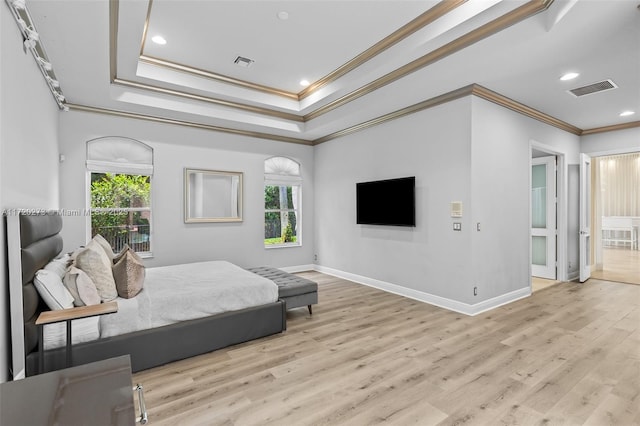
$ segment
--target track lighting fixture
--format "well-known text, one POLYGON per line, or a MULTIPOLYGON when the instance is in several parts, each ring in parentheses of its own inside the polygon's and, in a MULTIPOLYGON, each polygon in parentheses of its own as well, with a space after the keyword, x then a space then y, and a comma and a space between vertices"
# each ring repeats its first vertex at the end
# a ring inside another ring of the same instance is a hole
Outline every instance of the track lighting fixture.
POLYGON ((24 44, 25 48, 30 49, 35 49, 37 42, 34 40, 30 38, 28 38, 24 40, 24 44))
POLYGON ((35 27, 34 22, 26 6, 26 0, 6 0, 6 1, 22 34, 25 51, 30 50, 42 74, 45 79, 54 98, 59 108, 64 111, 69 111, 69 107, 65 104, 66 98, 61 92, 60 84, 55 75, 52 64, 49 61, 43 46, 40 42, 40 36, 35 27))
POLYGON ((11 3, 12 7, 13 7, 18 10, 26 10, 26 5, 25 0, 12 0, 11 3))
POLYGON ((25 30, 27 38, 35 41, 39 41, 40 38, 38 33, 32 29, 30 28, 26 28, 26 30, 25 30))
POLYGON ((51 63, 47 61, 40 57, 35 58, 42 67, 46 72, 52 71, 52 67, 51 63))
POLYGON ((22 18, 18 17, 16 20, 18 25, 22 31, 26 31, 28 29, 28 25, 26 23, 22 18))
POLYGON ((56 80, 48 76, 45 76, 45 78, 50 85, 55 88, 59 88, 60 86, 59 82, 56 80))

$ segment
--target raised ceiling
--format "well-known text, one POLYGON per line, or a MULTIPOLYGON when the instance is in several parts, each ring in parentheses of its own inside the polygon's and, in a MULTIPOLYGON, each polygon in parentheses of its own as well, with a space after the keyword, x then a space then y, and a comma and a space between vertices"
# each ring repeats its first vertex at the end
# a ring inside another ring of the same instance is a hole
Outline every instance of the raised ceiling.
POLYGON ((26 2, 71 108, 163 120, 274 139, 313 144, 336 136, 437 102, 474 93, 574 133, 596 128, 637 125, 640 114, 640 11, 636 0, 568 0, 322 1, 253 1, 99 0, 85 1, 31 0, 26 2), (613 80, 619 88, 575 99, 566 90, 607 79, 613 80), (254 60, 248 68, 233 64, 238 55, 254 60), (581 73, 572 81, 558 80, 567 70, 581 73), (150 41, 159 34, 168 42, 161 46, 150 41), (635 110, 635 116, 619 117, 622 110, 635 110), (307 89, 299 85, 301 78, 311 81, 307 89))

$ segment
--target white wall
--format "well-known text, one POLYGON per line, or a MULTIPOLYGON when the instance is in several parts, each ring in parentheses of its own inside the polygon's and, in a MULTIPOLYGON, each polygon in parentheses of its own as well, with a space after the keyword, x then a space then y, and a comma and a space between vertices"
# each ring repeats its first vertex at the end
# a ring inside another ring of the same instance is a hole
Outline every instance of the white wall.
POLYGON ((471 205, 470 183, 471 101, 467 98, 455 101, 316 146, 316 201, 316 244, 319 264, 323 267, 445 298, 457 300, 472 281, 470 262, 470 234, 466 232, 453 232, 450 214, 450 201, 462 201, 466 209, 471 205), (356 225, 355 192, 357 182, 401 177, 416 176, 416 228, 356 225))
MULTIPOLYGON (((565 176, 567 175, 567 164, 578 163, 578 137, 482 99, 473 97, 472 177, 473 229, 478 221, 481 225, 481 232, 474 231, 473 246, 473 274, 479 288, 479 299, 493 298, 529 286, 530 184, 530 145, 532 140, 566 157, 565 176)), ((573 253, 568 257, 572 259, 577 255, 573 253)))
POLYGON ((319 269, 450 308, 473 313, 527 294, 529 289, 530 179, 531 142, 535 141, 565 155, 568 164, 578 162, 578 137, 478 98, 468 97, 405 117, 320 145, 316 147, 316 241, 319 269), (415 228, 360 226, 355 223, 355 182, 416 175, 417 224, 415 228), (451 219, 449 209, 452 201, 463 201, 463 218, 451 219), (462 221, 462 232, 452 231, 453 221, 462 221), (478 287, 478 296, 473 295, 474 287, 478 287))
MULTIPOLYGON (((4 3, 0 7, 0 39, 2 55, 0 65, 0 205, 3 211, 10 208, 58 208, 58 148, 57 143, 58 121, 58 109, 31 54, 24 54, 22 47, 22 38, 8 7, 4 3)), ((8 308, 6 251, 4 229, 4 224, 0 229, 0 260, 1 264, 0 289, 0 382, 7 380, 10 339, 8 331, 8 308)))
MULTIPOLYGON (((154 174, 152 182, 152 196, 153 258, 145 261, 146 266, 158 266, 206 260, 224 259, 242 266, 270 265, 277 267, 308 265, 312 263, 314 240, 312 224, 314 216, 313 193, 313 148, 309 146, 278 142, 178 126, 82 112, 70 112, 62 115, 60 127, 61 152, 67 158, 60 168, 61 207, 65 209, 84 209, 86 205, 86 141, 103 136, 121 136, 136 139, 154 148, 154 174), (300 162, 303 179, 302 234, 303 246, 272 249, 264 249, 264 160, 275 155, 286 156, 300 162), (183 171, 184 167, 244 172, 243 223, 207 223, 185 224, 183 214, 183 171)), ((86 242, 86 217, 66 217, 64 225, 65 250, 70 250, 86 242)))
POLYGON ((640 151, 640 127, 610 132, 582 136, 580 143, 580 152, 593 156, 624 153, 640 151))

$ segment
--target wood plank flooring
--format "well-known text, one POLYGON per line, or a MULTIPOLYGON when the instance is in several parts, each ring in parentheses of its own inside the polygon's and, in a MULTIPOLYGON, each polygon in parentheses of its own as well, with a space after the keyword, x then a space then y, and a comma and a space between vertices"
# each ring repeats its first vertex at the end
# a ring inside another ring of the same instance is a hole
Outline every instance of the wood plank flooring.
POLYGON ((524 299, 472 318, 320 273, 311 272, 300 274, 319 282, 319 301, 310 317, 306 309, 289 310, 287 332, 134 374, 134 383, 143 383, 151 425, 363 425, 379 424, 410 425, 640 425, 640 287, 591 279, 585 284, 561 283, 538 292, 524 299))
POLYGON ((531 285, 532 292, 535 292, 549 287, 560 283, 562 281, 556 280, 547 279, 536 277, 532 277, 532 287, 531 285))
POLYGON ((598 279, 636 284, 640 285, 640 250, 634 250, 622 248, 603 248, 603 270, 592 272, 592 277, 598 279))

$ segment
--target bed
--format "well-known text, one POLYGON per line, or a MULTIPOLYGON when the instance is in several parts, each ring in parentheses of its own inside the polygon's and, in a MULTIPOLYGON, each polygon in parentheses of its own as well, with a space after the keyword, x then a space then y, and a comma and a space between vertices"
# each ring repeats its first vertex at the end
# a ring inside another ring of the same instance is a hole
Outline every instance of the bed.
MULTIPOLYGON (((201 292, 193 303, 195 310, 207 309, 212 312, 202 312, 197 319, 185 314, 177 323, 158 315, 142 328, 106 333, 110 336, 73 345, 73 366, 122 355, 129 354, 134 372, 219 349, 228 346, 282 332, 286 329, 285 303, 279 300, 248 307, 234 307, 230 310, 216 307, 208 308, 216 301, 203 299, 201 292)), ((35 273, 61 253, 63 244, 60 234, 63 218, 54 212, 44 214, 7 216, 7 243, 9 267, 9 287, 11 334, 12 377, 16 379, 66 367, 66 349, 61 347, 44 351, 44 370, 40 371, 39 335, 35 323, 40 313, 49 309, 33 284, 35 273)), ((188 276, 185 287, 189 287, 209 265, 203 264, 192 264, 148 269, 151 278, 166 277, 171 274, 188 276)), ((146 303, 147 307, 158 303, 158 295, 149 292, 144 298, 135 297, 122 304, 121 314, 138 310, 146 303)), ((106 320, 111 315, 105 315, 105 325, 129 324, 129 320, 115 316, 106 320)), ((144 294, 148 286, 146 278, 144 294)), ((180 297, 176 290, 174 298, 180 297)), ((233 272, 232 267, 226 272, 233 272)))

